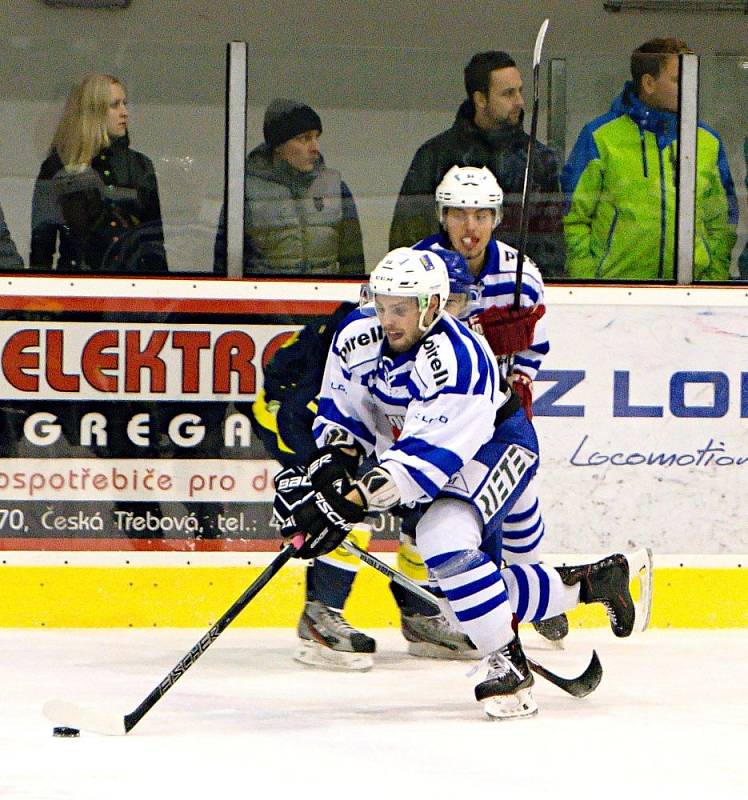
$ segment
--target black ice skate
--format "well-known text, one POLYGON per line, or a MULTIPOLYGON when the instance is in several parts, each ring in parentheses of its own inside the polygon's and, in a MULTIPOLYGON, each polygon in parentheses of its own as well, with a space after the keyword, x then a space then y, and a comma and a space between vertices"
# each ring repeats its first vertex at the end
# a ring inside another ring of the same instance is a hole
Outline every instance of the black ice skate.
POLYGON ((415 656, 438 659, 464 660, 481 659, 480 653, 468 637, 460 631, 453 627, 444 615, 427 616, 418 614, 408 615, 402 614, 401 619, 401 630, 408 643, 408 653, 415 656))
POLYGON ((627 637, 633 632, 635 620, 635 605, 629 587, 629 562, 623 554, 615 554, 595 563, 570 567, 565 566, 557 568, 563 582, 570 586, 578 583, 580 587, 580 602, 585 603, 600 602, 606 609, 613 632, 617 637, 627 637))
POLYGON ((564 645, 564 639, 568 635, 569 629, 568 619, 565 613, 556 616, 534 622, 532 624, 537 633, 553 646, 558 649, 563 649, 564 645))
POLYGON ((340 612, 328 607, 319 601, 310 601, 306 604, 298 625, 297 632, 301 640, 294 655, 294 659, 304 664, 335 669, 356 670, 369 670, 373 665, 372 655, 376 649, 375 639, 354 628, 345 620, 340 612))
POLYGON ((534 683, 534 679, 527 662, 519 639, 516 635, 508 644, 490 654, 487 659, 488 667, 488 674, 486 679, 475 686, 475 698, 483 704, 486 714, 492 719, 507 719, 527 717, 537 713, 537 705, 532 697, 531 688, 534 683))

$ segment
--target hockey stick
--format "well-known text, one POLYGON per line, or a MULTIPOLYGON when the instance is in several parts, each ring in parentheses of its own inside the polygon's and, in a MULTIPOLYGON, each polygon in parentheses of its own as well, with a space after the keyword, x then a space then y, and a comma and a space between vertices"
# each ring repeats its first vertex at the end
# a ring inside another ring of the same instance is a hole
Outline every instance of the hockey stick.
POLYGON ((529 229, 529 196, 530 190, 531 168, 537 129, 539 106, 539 69, 544 39, 550 20, 545 19, 538 32, 535 43, 533 57, 533 106, 524 177, 521 211, 520 238, 517 260, 516 278, 515 283, 513 308, 516 312, 520 307, 523 265, 529 229))
POLYGON ((349 554, 353 555, 385 576, 426 603, 432 610, 435 615, 441 613, 441 609, 430 592, 419 585, 368 552, 346 538, 342 544, 349 554))
POLYGON ((303 544, 304 536, 299 535, 276 556, 257 578, 208 631, 134 710, 124 716, 114 716, 106 711, 83 707, 66 701, 52 700, 45 703, 42 713, 57 726, 74 728, 107 735, 125 735, 134 727, 197 660, 250 602, 294 555, 303 544))
MULTIPOLYGON (((594 650, 589 664, 579 676, 571 678, 567 678, 555 674, 526 655, 527 662, 533 672, 544 678, 572 696, 580 698, 590 694, 599 684, 602 677, 602 666, 597 655, 594 650)), ((436 614, 442 612, 435 600, 432 594, 384 562, 359 547, 347 539, 343 543, 343 547, 351 554, 358 557, 367 564, 381 573, 434 608, 436 614)))

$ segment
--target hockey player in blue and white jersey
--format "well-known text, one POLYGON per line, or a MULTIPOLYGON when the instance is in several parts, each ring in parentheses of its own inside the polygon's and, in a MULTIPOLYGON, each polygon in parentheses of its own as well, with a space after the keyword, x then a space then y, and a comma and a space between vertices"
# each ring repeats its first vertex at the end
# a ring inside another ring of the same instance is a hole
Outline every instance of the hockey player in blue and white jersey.
MULTIPOLYGON (((436 211, 441 227, 440 232, 415 244, 416 249, 442 248, 459 252, 465 259, 476 284, 481 287, 480 304, 484 310, 502 309, 512 305, 517 271, 517 250, 493 236, 502 219, 503 193, 495 177, 487 167, 478 168, 453 166, 446 174, 435 192, 436 211)), ((544 318, 544 284, 540 271, 532 260, 525 256, 523 264, 520 308, 536 309, 531 341, 523 349, 512 354, 511 367, 506 353, 498 353, 504 375, 514 386, 531 418, 531 384, 550 348, 544 318)), ((491 344, 493 328, 484 331, 491 344)))
MULTIPOLYGON (((544 283, 538 267, 528 258, 524 259, 519 307, 527 311, 519 323, 519 336, 504 333, 512 330, 512 321, 500 316, 513 303, 516 279, 518 254, 516 249, 493 237, 502 217, 503 193, 495 177, 488 168, 453 166, 445 175, 435 192, 436 211, 441 227, 440 232, 414 245, 415 249, 456 251, 464 257, 479 292, 478 310, 486 313, 475 316, 475 305, 471 308, 472 320, 480 320, 480 326, 499 361, 503 376, 520 397, 528 419, 532 420, 532 383, 549 348, 544 316, 544 283)), ((530 481, 503 523, 503 556, 507 564, 526 563, 539 560, 545 528, 534 480, 530 481)), ((568 633, 568 622, 565 615, 535 622, 536 631, 559 647, 568 633)))
POLYGON ((511 621, 513 610, 521 622, 556 615, 580 602, 601 602, 606 606, 615 635, 627 636, 633 631, 635 611, 628 585, 629 567, 625 556, 615 555, 593 564, 555 569, 536 563, 500 569, 501 524, 534 473, 538 462, 537 440, 516 395, 502 377, 496 360, 484 339, 443 311, 450 295, 446 265, 437 253, 401 248, 389 253, 370 275, 371 306, 352 313, 337 330, 327 360, 314 430, 319 452, 307 467, 313 491, 289 509, 280 532, 287 538, 303 532, 307 538, 298 555, 305 559, 332 551, 364 516, 402 505, 424 504, 425 510, 416 527, 417 546, 461 628, 486 658, 487 676, 475 686, 475 694, 491 718, 527 717, 538 710, 531 693, 533 678, 511 621), (352 477, 363 455, 376 456, 376 463, 358 481, 352 477))
MULTIPOLYGON (((345 301, 329 317, 311 322, 289 339, 265 366, 263 385, 252 406, 251 419, 254 431, 269 454, 283 466, 282 476, 288 479, 305 474, 305 466, 317 449, 312 430, 326 359, 336 328, 358 305, 345 301)), ((375 639, 350 625, 343 615, 344 607, 351 592, 361 561, 342 547, 313 560, 306 570, 306 598, 297 628, 299 640, 293 659, 310 666, 342 670, 368 670, 374 665, 375 639)), ((400 613, 402 631, 407 641, 409 654, 425 657, 455 659, 474 658, 478 655, 469 640, 442 615, 437 615, 419 599, 392 582, 391 589, 400 613)), ((425 588, 429 585, 427 572, 410 536, 401 535, 397 558, 398 567, 425 588)), ((460 263, 459 286, 455 285, 456 297, 469 290, 472 282, 463 259, 455 253, 449 253, 460 263)), ((360 525, 351 533, 351 541, 366 550, 371 537, 370 526, 360 525)))

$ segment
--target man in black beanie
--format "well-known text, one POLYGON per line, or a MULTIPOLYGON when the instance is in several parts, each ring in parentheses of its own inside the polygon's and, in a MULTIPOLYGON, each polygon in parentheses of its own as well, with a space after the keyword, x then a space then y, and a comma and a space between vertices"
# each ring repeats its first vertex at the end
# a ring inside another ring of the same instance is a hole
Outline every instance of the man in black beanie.
MULTIPOLYGON (((267 106, 263 124, 264 143, 248 153, 245 169, 244 274, 291 275, 363 275, 365 271, 361 230, 354 199, 339 172, 325 166, 318 143, 323 129, 320 117, 310 106, 290 99, 276 98, 267 106)), ((214 270, 220 273, 226 270, 225 210, 221 211, 214 253, 214 270)))

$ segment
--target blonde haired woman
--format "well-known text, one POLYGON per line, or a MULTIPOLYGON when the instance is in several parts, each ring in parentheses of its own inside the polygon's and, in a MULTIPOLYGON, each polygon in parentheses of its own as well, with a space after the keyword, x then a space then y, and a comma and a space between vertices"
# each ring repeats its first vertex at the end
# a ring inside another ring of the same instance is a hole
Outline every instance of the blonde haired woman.
POLYGON ((35 186, 32 204, 32 238, 29 264, 32 269, 51 270, 57 249, 56 270, 69 272, 89 271, 163 272, 167 270, 157 181, 151 159, 129 147, 127 95, 124 83, 110 75, 95 73, 86 76, 71 92, 53 138, 49 155, 42 164, 35 186))

